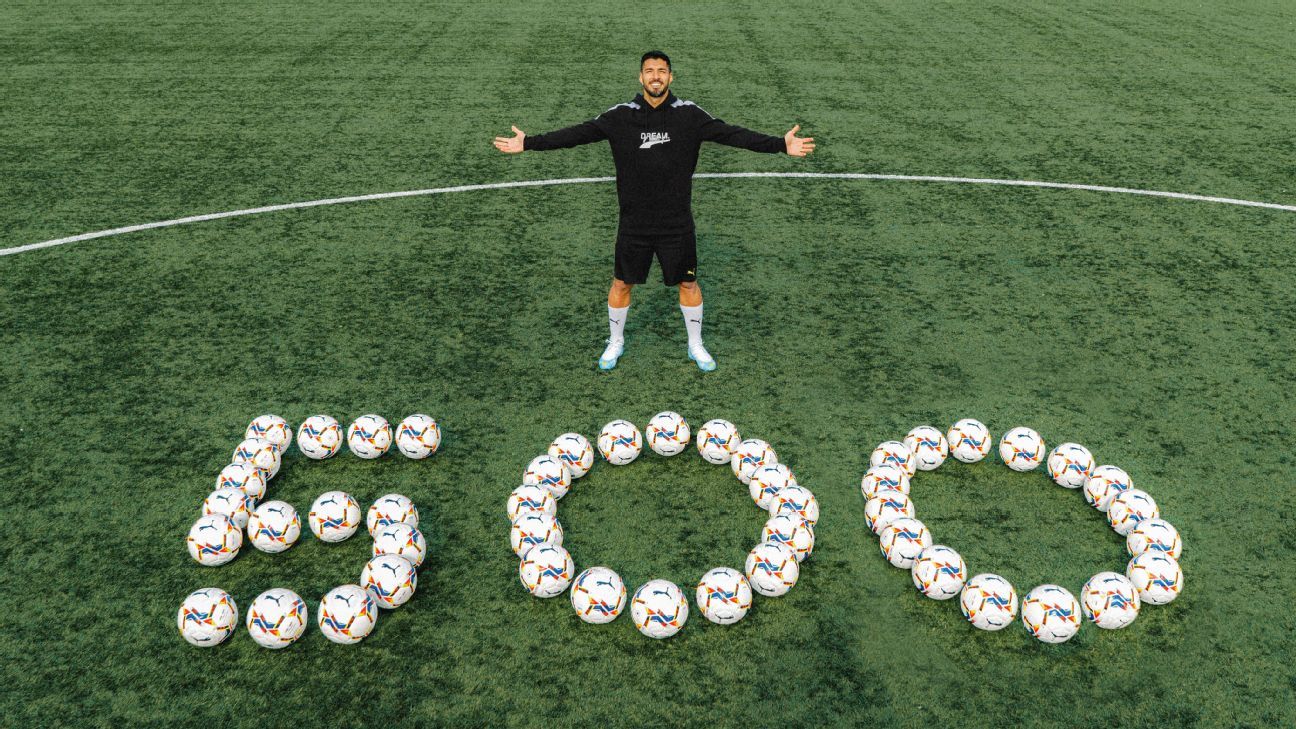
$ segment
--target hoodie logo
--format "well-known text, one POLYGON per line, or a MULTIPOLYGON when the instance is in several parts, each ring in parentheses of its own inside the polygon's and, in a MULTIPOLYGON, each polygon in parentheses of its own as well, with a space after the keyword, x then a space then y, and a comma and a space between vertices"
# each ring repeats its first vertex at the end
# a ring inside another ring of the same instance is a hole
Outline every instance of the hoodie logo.
POLYGON ((641 142, 640 149, 646 149, 658 144, 662 144, 670 142, 671 140, 668 132, 643 132, 641 135, 641 142))

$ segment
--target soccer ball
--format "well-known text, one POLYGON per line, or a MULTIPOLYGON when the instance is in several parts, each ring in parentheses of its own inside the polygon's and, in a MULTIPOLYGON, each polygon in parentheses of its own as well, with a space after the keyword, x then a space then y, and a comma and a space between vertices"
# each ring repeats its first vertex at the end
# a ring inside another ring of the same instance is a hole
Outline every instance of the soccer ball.
POLYGON ((583 436, 577 433, 565 433, 554 440, 549 446, 547 451, 549 455, 559 459, 569 471, 573 479, 578 479, 587 474, 592 467, 594 460, 594 452, 588 440, 583 436))
POLYGON ((1010 468, 1015 471, 1024 472, 1032 470, 1039 466, 1045 456, 1046 450, 1044 441, 1036 431, 1026 427, 1016 427, 1007 432, 1000 441, 999 452, 1002 461, 1010 468))
POLYGON ((740 442, 730 461, 731 469, 734 475, 745 485, 749 484, 752 476, 756 470, 766 465, 772 465, 779 462, 775 452, 766 441, 758 439, 747 439, 740 442))
POLYGON ((642 449, 643 441, 642 435, 635 425, 625 420, 613 420, 603 427, 597 440, 599 451, 605 460, 613 465, 625 465, 635 460, 639 455, 642 449))
POLYGON ((896 519, 903 518, 914 518, 916 513, 914 505, 907 495, 895 490, 882 490, 866 502, 865 509, 865 521, 874 534, 879 534, 885 526, 896 519))
POLYGON ((861 480, 861 493, 865 499, 870 499, 882 490, 895 490, 907 495, 910 493, 911 485, 909 478, 901 468, 891 465, 871 466, 861 480))
POLYGON ((402 605, 411 598, 417 587, 417 572, 414 565, 408 560, 401 556, 393 554, 380 554, 370 559, 364 566, 360 579, 360 585, 370 593, 380 608, 393 609, 402 605))
POLYGON ((904 443, 897 441, 886 441, 879 444, 872 452, 870 456, 870 466, 892 465, 902 471, 911 478, 916 474, 916 459, 913 453, 904 443))
POLYGON ((1150 495, 1139 489, 1132 488, 1119 493, 1110 501, 1107 513, 1109 523, 1118 534, 1126 536, 1136 527, 1138 523, 1146 519, 1156 518, 1160 516, 1159 509, 1150 495))
POLYGON ((378 498, 368 509, 366 515, 366 525, 368 533, 372 536, 376 535, 377 530, 383 527, 398 523, 405 523, 417 529, 419 522, 419 512, 412 500, 401 494, 391 493, 378 498))
POLYGON ((273 500, 264 503, 257 507, 249 519, 247 526, 248 539, 256 549, 269 553, 277 553, 285 551, 297 541, 301 533, 299 515, 293 506, 283 501, 273 500))
POLYGON ((281 454, 287 450, 293 438, 293 432, 291 427, 283 417, 267 413, 256 418, 250 423, 245 432, 244 439, 261 438, 273 444, 279 449, 281 454))
POLYGON ((413 414, 402 420, 397 427, 395 441, 398 451, 406 457, 417 460, 425 459, 437 452, 441 439, 441 433, 437 422, 430 416, 423 414, 413 414))
POLYGON ((918 590, 928 597, 937 600, 946 600, 958 595, 964 586, 966 579, 966 565, 960 554, 948 546, 936 544, 924 549, 915 560, 911 568, 911 576, 914 584, 918 590))
POLYGON ((713 464, 720 465, 729 463, 741 440, 739 433, 733 423, 722 419, 714 419, 707 422, 699 429, 696 439, 696 446, 699 453, 705 460, 713 464))
POLYGON ((340 491, 330 491, 322 494, 314 501, 308 514, 308 523, 315 536, 325 542, 340 542, 354 534, 360 523, 360 506, 350 494, 340 491))
POLYGON ((1108 511, 1111 501, 1116 495, 1133 487, 1131 478, 1124 470, 1112 465, 1102 465, 1095 468, 1085 482, 1083 492, 1087 503, 1103 512, 1108 511))
POLYGON ((798 485, 790 485, 780 490, 771 500, 768 509, 768 513, 776 515, 785 511, 791 511, 799 515, 813 528, 817 523, 820 513, 817 500, 810 490, 798 485))
POLYGON ((546 513, 552 516, 556 515, 557 501, 549 490, 541 486, 533 484, 525 484, 513 490, 507 500, 506 509, 510 522, 524 513, 535 511, 546 513))
POLYGON ((934 470, 944 463, 949 454, 949 445, 944 434, 933 426, 923 425, 914 428, 903 438, 903 444, 914 454, 917 469, 925 471, 934 470))
POLYGON ((267 479, 272 479, 277 473, 281 465, 281 452, 279 448, 269 441, 261 438, 247 438, 240 442, 233 453, 231 462, 237 464, 248 463, 266 471, 267 479))
POLYGON ((570 597, 573 608, 582 621, 593 624, 604 624, 615 620, 623 610, 627 600, 627 593, 624 583, 617 573, 608 567, 596 566, 585 570, 578 575, 571 586, 570 597))
POLYGON ((520 557, 529 549, 540 544, 547 543, 559 546, 563 543, 563 529, 555 517, 543 512, 527 512, 520 515, 512 521, 510 531, 510 544, 513 552, 520 557))
POLYGON ((192 526, 187 535, 187 547, 192 558, 204 566, 219 566, 227 563, 236 557, 243 543, 243 532, 224 514, 211 514, 200 517, 192 526))
POLYGON ((1095 575, 1086 582, 1082 588, 1080 597, 1084 616, 1101 629, 1118 629, 1126 627, 1134 621, 1140 609, 1141 600, 1132 582, 1126 577, 1115 572, 1105 571, 1095 575))
POLYGON ((216 486, 218 490, 224 488, 235 488, 241 490, 254 500, 258 500, 264 497, 266 489, 267 472, 249 463, 236 464, 232 463, 223 468, 218 477, 216 486))
POLYGON ((1177 560, 1165 553, 1149 550, 1133 558, 1127 565, 1126 574, 1137 590, 1142 601, 1154 605, 1167 604, 1177 598, 1183 588, 1184 574, 1177 560))
POLYGON ((752 588, 764 596, 775 597, 786 594, 796 583, 799 577, 799 563, 791 549, 781 544, 770 542, 762 542, 752 549, 746 559, 745 572, 752 588))
POLYGON ((799 514, 789 510, 778 513, 767 520, 762 530, 760 538, 761 542, 771 542, 784 545, 792 551, 798 562, 802 562, 812 554, 815 540, 814 531, 799 514))
POLYGON ((262 593, 255 598, 249 608, 246 620, 246 627, 249 634, 257 644, 270 649, 280 649, 292 644, 303 634, 309 621, 307 606, 297 593, 283 588, 273 588, 262 593))
POLYGON ((203 502, 202 511, 203 515, 220 514, 227 516, 239 530, 245 528, 255 504, 254 500, 243 491, 236 488, 220 488, 210 493, 203 502))
POLYGON ((795 486, 797 482, 790 469, 786 465, 776 463, 759 467, 753 472, 748 484, 750 496, 758 507, 767 510, 771 501, 781 489, 790 485, 795 486))
POLYGON ((427 551, 425 539, 418 529, 406 523, 397 522, 378 529, 374 536, 372 551, 373 556, 388 554, 399 556, 404 558, 417 568, 423 563, 427 551))
POLYGON ((704 617, 717 624, 726 625, 735 623, 742 619, 751 607, 753 598, 751 585, 746 577, 739 571, 726 567, 717 567, 706 572, 702 577, 695 591, 695 601, 704 617))
POLYGON ((989 631, 998 631, 1012 623, 1016 616, 1018 605, 1018 597, 1012 585, 1001 576, 989 573, 982 573, 969 580, 960 593, 960 606, 963 616, 976 628, 989 631))
POLYGON ((519 575, 522 582, 532 595, 543 598, 549 598, 559 595, 568 588, 575 573, 575 564, 567 550, 556 544, 546 543, 535 546, 524 553, 519 566, 519 575))
POLYGON ((1032 636, 1043 642, 1055 644, 1066 642, 1079 631, 1081 623, 1081 607, 1073 594, 1058 585, 1046 584, 1035 587, 1027 594, 1022 603, 1021 610, 1021 621, 1032 636))
POLYGON ((930 532, 921 521, 913 518, 898 518, 885 525, 879 533, 879 545, 882 553, 889 563, 898 568, 911 569, 914 562, 924 549, 932 546, 933 540, 930 532))
POLYGON ((987 427, 978 420, 969 418, 960 420, 951 427, 947 435, 947 440, 951 455, 956 459, 965 463, 972 463, 981 461, 990 452, 992 445, 992 439, 987 427))
POLYGON ((522 483, 526 485, 538 485, 548 490, 555 499, 560 499, 567 494, 570 489, 572 482, 571 474, 559 459, 546 454, 538 456, 532 459, 524 471, 522 483))
POLYGON ((1048 457, 1048 469, 1050 477, 1059 485, 1072 490, 1084 486, 1094 468, 1094 461, 1092 455, 1088 449, 1081 445, 1068 442, 1059 445, 1052 450, 1048 457))
POLYGON ((298 428, 296 439, 299 450, 309 458, 316 460, 326 459, 337 453, 341 446, 342 438, 340 425, 337 420, 327 415, 315 415, 306 419, 298 428))
POLYGON ((352 453, 363 459, 373 459, 384 455, 390 447, 392 440, 392 434, 390 424, 382 416, 374 414, 367 414, 359 417, 347 427, 347 444, 352 453))
POLYGON ((658 579, 644 584, 634 594, 631 601, 631 615, 637 629, 646 636, 657 639, 662 639, 675 635, 683 626, 687 620, 689 609, 686 598, 678 586, 670 581, 658 579))
POLYGON ((691 435, 690 427, 683 417, 677 413, 670 411, 655 414, 643 432, 650 448, 661 456, 672 456, 682 452, 687 448, 691 435))
POLYGON ((342 644, 351 644, 359 642, 371 632, 377 619, 377 603, 370 593, 358 585, 350 584, 333 588, 324 596, 319 605, 317 623, 322 633, 331 641, 342 644))
POLYGON ((1177 529, 1167 521, 1158 517, 1141 520, 1127 535, 1127 548, 1132 558, 1149 551, 1153 551, 1169 555, 1177 561, 1181 556, 1183 545, 1177 529))
POLYGON ((238 622, 238 611, 236 603, 228 593, 218 588, 200 588, 188 595, 182 603, 177 614, 177 627, 181 636, 190 644, 199 647, 210 647, 223 643, 234 631, 238 622))

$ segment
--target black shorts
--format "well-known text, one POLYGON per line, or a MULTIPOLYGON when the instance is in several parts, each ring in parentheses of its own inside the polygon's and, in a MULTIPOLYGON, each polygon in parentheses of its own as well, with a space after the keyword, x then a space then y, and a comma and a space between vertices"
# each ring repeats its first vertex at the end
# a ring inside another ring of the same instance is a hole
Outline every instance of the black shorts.
POLYGON ((619 233, 616 240, 614 274, 617 279, 629 284, 642 284, 646 282, 654 253, 661 267, 663 283, 668 286, 675 286, 683 282, 695 282, 697 262, 696 241, 694 231, 682 234, 644 236, 619 233))

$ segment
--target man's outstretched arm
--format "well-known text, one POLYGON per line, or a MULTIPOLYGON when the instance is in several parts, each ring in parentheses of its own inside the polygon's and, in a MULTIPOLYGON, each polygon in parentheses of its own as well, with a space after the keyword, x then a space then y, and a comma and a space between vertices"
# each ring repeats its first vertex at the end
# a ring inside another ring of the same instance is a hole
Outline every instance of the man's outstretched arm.
POLYGON ((795 136, 800 128, 797 124, 781 138, 756 132, 739 126, 728 124, 710 116, 701 126, 701 135, 704 140, 760 152, 775 153, 784 152, 791 156, 803 157, 813 152, 815 147, 813 138, 795 136))
POLYGON ((605 131, 594 121, 588 121, 573 126, 538 135, 529 136, 515 126, 510 127, 516 136, 510 137, 495 137, 493 145, 503 153, 519 153, 527 150, 534 151, 542 151, 566 148, 600 141, 607 138, 605 131))

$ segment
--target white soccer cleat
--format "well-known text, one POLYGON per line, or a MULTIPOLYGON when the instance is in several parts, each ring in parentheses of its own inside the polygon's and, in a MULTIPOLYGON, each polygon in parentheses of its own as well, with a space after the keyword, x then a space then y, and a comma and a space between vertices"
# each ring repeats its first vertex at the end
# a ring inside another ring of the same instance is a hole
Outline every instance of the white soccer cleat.
POLYGON ((606 371, 615 368, 620 357, 624 351, 624 339, 615 339, 609 338, 607 341, 607 346, 599 360, 599 368, 606 371))
POLYGON ((702 371, 709 372, 716 369, 716 362, 702 344, 689 347, 689 358, 695 362, 702 371))

